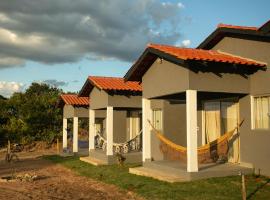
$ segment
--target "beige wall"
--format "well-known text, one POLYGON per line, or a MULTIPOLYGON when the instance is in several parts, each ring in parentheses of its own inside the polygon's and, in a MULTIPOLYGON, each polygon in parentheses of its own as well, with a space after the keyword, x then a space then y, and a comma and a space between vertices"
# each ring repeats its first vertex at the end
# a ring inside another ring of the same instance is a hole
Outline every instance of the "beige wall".
MULTIPOLYGON (((260 168, 262 174, 269 175, 270 177, 270 147, 269 143, 270 139, 270 130, 251 130, 251 107, 250 96, 248 95, 239 100, 240 114, 240 119, 245 119, 245 120, 240 130, 240 158, 241 162, 253 164, 256 169, 260 168)), ((264 62, 268 63, 267 71, 260 71, 250 77, 250 94, 255 95, 270 94, 270 70, 269 66, 270 60, 270 43, 233 38, 226 37, 218 43, 213 49, 222 51, 253 59, 264 62)))
POLYGON ((74 112, 75 116, 77 116, 83 118, 89 118, 89 109, 87 108, 79 107, 75 107, 74 112))
POLYGON ((255 74, 251 76, 250 87, 250 92, 251 94, 255 94, 270 93, 270 87, 266 87, 269 85, 270 77, 270 43, 268 42, 257 41, 247 40, 235 38, 226 37, 218 43, 213 49, 222 51, 248 58, 255 59, 255 60, 268 63, 267 71, 260 71, 255 74))
POLYGON ((71 105, 65 105, 63 108, 63 117, 66 118, 71 118, 75 117, 88 118, 89 116, 88 112, 89 114, 88 108, 78 107, 74 107, 71 105))
POLYGON ((74 116, 74 107, 70 105, 64 105, 63 110, 63 117, 66 118, 73 118, 74 116))
MULTIPOLYGON (((186 146, 186 108, 185 104, 170 104, 169 101, 163 100, 151 100, 151 108, 152 110, 156 109, 160 109, 162 110, 163 118, 162 116, 163 122, 163 129, 162 131, 165 136, 172 141, 177 144, 184 146, 186 146)), ((152 157, 156 160, 163 160, 163 154, 161 153, 159 148, 160 142, 155 135, 153 131, 152 132, 151 138, 152 136, 151 147, 152 157)))
POLYGON ((125 108, 141 108, 142 106, 142 97, 140 96, 134 96, 116 95, 109 95, 109 100, 108 102, 109 106, 125 108))
MULTIPOLYGON (((96 114, 95 118, 104 118, 103 123, 103 127, 106 131, 106 110, 107 106, 111 106, 114 107, 113 116, 113 128, 114 136, 113 141, 117 143, 120 143, 125 142, 128 140, 127 135, 127 111, 122 109, 127 108, 142 108, 141 104, 142 100, 141 101, 141 96, 136 96, 114 95, 110 95, 106 92, 103 90, 99 90, 98 88, 94 87, 90 94, 90 109, 94 109, 96 114), (117 110, 116 108, 121 108, 121 110, 117 110), (98 110, 98 109, 102 109, 103 110, 98 110)), ((104 136, 106 137, 106 132, 104 136)))
POLYGON ((147 98, 153 98, 171 94, 179 93, 184 91, 188 89, 191 89, 200 91, 219 92, 242 93, 245 94, 249 93, 250 83, 249 79, 239 75, 233 74, 223 73, 221 77, 213 73, 209 72, 200 72, 196 73, 182 66, 163 60, 161 64, 158 58, 152 65, 142 78, 143 96, 147 98))
POLYGON ((113 128, 114 136, 113 141, 117 143, 121 143, 126 142, 128 138, 126 138, 127 126, 126 122, 127 120, 127 111, 122 111, 114 110, 113 117, 113 128))
MULTIPOLYGON (((192 71, 189 71, 189 89, 200 91, 219 92, 238 93, 242 93, 246 94, 249 93, 249 79, 245 78, 242 76, 235 74, 230 74, 226 73, 225 75, 223 72, 222 77, 210 72, 204 72, 206 73, 200 72, 196 73, 192 71)), ((218 63, 217 66, 218 68, 218 63)))
POLYGON ((135 96, 119 95, 110 95, 106 92, 104 90, 100 90, 95 87, 94 87, 90 94, 91 103, 90 104, 90 108, 93 109, 102 109, 107 107, 108 106, 118 107, 125 108, 141 108, 141 98, 143 97, 139 96, 135 96))
POLYGON ((240 99, 239 103, 240 111, 240 119, 245 119, 245 120, 240 130, 240 158, 241 162, 245 163, 249 163, 254 165, 255 169, 261 169, 262 174, 270 176, 270 147, 269 143, 270 139, 270 130, 251 130, 251 113, 250 96, 248 95, 245 97, 240 99))
POLYGON ((162 61, 162 65, 157 59, 149 69, 144 75, 142 79, 143 92, 143 96, 147 98, 176 93, 186 90, 188 87, 188 69, 182 67, 174 64, 165 60, 162 61))
POLYGON ((108 99, 109 99, 108 95, 105 91, 97 89, 98 88, 94 87, 90 94, 90 108, 93 109, 99 109, 106 108, 108 105, 108 99))
MULTIPOLYGON (((163 113, 163 129, 162 131, 165 136, 173 142, 182 146, 186 146, 186 139, 187 141, 186 134, 186 104, 170 104, 170 102, 166 100, 151 100, 151 108, 152 110, 157 109, 162 109, 163 113)), ((159 148, 160 142, 155 135, 153 131, 152 130, 151 139, 151 148, 152 156, 154 160, 163 160, 164 158, 162 153, 161 153, 159 148)), ((202 134, 201 128, 202 126, 202 111, 199 109, 197 113, 198 121, 198 125, 199 129, 198 134, 198 145, 199 147, 202 143, 202 134)))
MULTIPOLYGON (((127 111, 125 110, 114 110, 113 113, 113 132, 114 136, 113 138, 113 142, 118 143, 123 143, 129 140, 129 135, 127 135, 127 132, 129 127, 129 123, 127 123, 127 119, 128 119, 127 115, 127 111)), ((105 119, 104 117, 103 124, 103 128, 106 130, 106 118, 105 119)), ((106 137, 106 131, 105 132, 104 137, 106 137)), ((106 117, 106 113, 105 112, 105 117, 106 117)))

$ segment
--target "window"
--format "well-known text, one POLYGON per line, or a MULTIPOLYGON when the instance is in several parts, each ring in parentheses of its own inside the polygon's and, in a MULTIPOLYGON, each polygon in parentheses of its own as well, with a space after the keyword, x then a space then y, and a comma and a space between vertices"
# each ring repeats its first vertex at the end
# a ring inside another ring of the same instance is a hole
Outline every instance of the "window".
POLYGON ((128 121, 128 138, 131 139, 133 138, 140 133, 141 127, 141 113, 138 111, 130 111, 129 110, 127 119, 128 121))
POLYGON ((158 110, 153 110, 153 123, 154 127, 158 130, 162 130, 163 129, 162 116, 162 110, 160 109, 156 109, 158 110))
POLYGON ((254 97, 253 102, 253 128, 256 129, 269 129, 270 127, 270 96, 262 96, 258 97, 254 97))
POLYGON ((236 101, 228 99, 226 100, 207 101, 203 103, 204 111, 204 119, 205 137, 206 143, 212 142, 225 133, 232 130, 237 126, 238 120, 238 105, 237 101, 236 101))

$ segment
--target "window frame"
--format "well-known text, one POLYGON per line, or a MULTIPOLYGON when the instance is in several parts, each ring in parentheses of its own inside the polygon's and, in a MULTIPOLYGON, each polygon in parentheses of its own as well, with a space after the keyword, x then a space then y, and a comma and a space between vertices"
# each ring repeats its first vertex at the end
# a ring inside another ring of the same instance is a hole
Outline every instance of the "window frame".
POLYGON ((159 131, 163 131, 164 126, 163 119, 163 110, 160 108, 156 108, 158 109, 153 109, 152 111, 152 115, 153 125, 155 129, 159 131), (159 116, 161 116, 161 120, 160 125, 161 123, 161 128, 159 129, 156 127, 155 114, 156 111, 160 111, 161 115, 159 116))
POLYGON ((250 95, 251 113, 251 130, 265 131, 269 131, 270 129, 270 94, 262 94, 258 95, 250 95), (268 98, 268 116, 269 120, 268 125, 269 123, 268 128, 257 128, 256 125, 256 121, 255 110, 256 112, 255 103, 255 99, 258 98, 262 98, 264 97, 268 98))

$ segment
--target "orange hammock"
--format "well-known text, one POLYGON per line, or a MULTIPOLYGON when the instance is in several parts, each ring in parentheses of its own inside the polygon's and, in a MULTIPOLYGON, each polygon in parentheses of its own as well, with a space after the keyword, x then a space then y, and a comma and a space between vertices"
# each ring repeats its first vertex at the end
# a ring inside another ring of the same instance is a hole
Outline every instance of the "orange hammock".
MULTIPOLYGON (((217 160, 220 156, 227 157, 228 147, 228 143, 230 139, 242 124, 244 120, 242 120, 241 123, 232 130, 222 135, 222 136, 215 140, 209 143, 204 145, 197 148, 198 156, 198 162, 201 163, 207 163, 212 162, 217 160)), ((159 139, 161 141, 160 145, 160 149, 161 151, 164 155, 165 159, 172 160, 179 160, 186 161, 187 148, 177 144, 171 141, 167 138, 151 124, 151 123, 148 119, 148 121, 150 125, 153 129, 156 135, 159 139)))

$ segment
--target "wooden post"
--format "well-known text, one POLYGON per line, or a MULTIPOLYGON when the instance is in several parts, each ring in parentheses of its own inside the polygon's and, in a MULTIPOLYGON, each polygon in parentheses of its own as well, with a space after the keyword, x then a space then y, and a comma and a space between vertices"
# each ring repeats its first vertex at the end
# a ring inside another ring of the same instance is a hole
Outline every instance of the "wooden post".
POLYGON ((11 151, 10 140, 8 140, 7 153, 8 154, 10 154, 11 151))
POLYGON ((59 138, 57 138, 57 154, 61 153, 60 152, 59 145, 59 138))
POLYGON ((242 200, 246 200, 247 195, 246 194, 246 190, 245 179, 245 175, 241 173, 242 187, 242 200))

